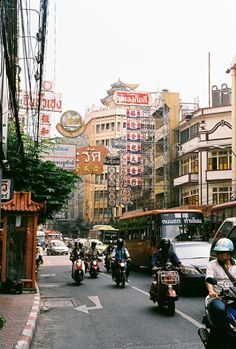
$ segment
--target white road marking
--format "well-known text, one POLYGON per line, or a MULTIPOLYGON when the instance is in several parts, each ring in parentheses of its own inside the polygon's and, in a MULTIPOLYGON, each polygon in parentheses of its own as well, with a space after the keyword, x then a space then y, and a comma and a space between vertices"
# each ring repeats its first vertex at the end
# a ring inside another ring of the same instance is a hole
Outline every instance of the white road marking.
MULTIPOLYGON (((195 326, 199 328, 201 328, 204 326, 201 323, 195 320, 186 314, 181 311, 177 309, 175 309, 176 313, 177 313, 191 323, 195 326)), ((134 286, 131 286, 133 289, 149 297, 149 293, 138 288, 134 286)), ((108 277, 111 278, 111 276, 104 274, 103 275, 108 277)))
POLYGON ((102 306, 98 297, 99 296, 88 296, 88 297, 95 305, 96 306, 88 307, 85 305, 80 306, 76 308, 73 309, 89 314, 89 310, 91 310, 100 309, 104 307, 102 306))

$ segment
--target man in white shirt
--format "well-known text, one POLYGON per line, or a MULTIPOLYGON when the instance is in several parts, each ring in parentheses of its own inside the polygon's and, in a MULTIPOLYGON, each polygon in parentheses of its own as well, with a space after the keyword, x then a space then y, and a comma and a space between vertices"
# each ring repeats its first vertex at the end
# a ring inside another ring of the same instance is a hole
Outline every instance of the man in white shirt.
POLYGON ((218 298, 221 288, 226 289, 234 285, 230 279, 227 274, 224 270, 222 266, 224 266, 236 281, 236 261, 231 256, 234 250, 234 246, 232 241, 227 238, 222 238, 217 241, 215 247, 212 249, 217 253, 217 258, 209 262, 207 266, 206 275, 206 285, 209 295, 212 300, 209 304, 208 309, 212 320, 217 332, 220 337, 224 332, 226 323, 225 304, 220 298, 218 298), (217 285, 212 285, 207 282, 207 278, 213 278, 217 280, 217 285))

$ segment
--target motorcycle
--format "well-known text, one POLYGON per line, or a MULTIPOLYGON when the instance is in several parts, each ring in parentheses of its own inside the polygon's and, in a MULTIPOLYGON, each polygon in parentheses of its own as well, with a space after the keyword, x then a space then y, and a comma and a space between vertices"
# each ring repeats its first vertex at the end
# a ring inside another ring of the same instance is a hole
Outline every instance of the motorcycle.
POLYGON ((85 272, 85 264, 83 260, 84 259, 79 258, 73 263, 72 268, 72 275, 71 275, 73 279, 76 283, 78 285, 80 285, 84 278, 85 272))
POLYGON ((89 273, 91 277, 92 278, 96 278, 98 275, 100 271, 99 265, 99 261, 98 258, 93 257, 89 262, 89 273))
MULTIPOLYGON (((226 319, 226 324, 224 333, 222 333, 222 328, 217 328, 214 324, 209 309, 209 305, 212 300, 209 296, 206 297, 205 302, 205 314, 202 322, 205 323, 206 327, 198 329, 198 333, 205 348, 210 349, 235 348, 236 346, 236 287, 233 286, 228 289, 224 289, 221 287, 219 298, 225 302, 226 307, 225 311, 226 319)), ((207 282, 213 285, 217 285, 217 280, 213 278, 207 278, 207 282)))
POLYGON ((169 315, 172 316, 175 314, 175 302, 178 300, 179 296, 180 279, 179 275, 178 268, 174 267, 171 263, 167 263, 164 267, 159 268, 155 267, 152 270, 156 272, 154 276, 155 280, 151 282, 149 290, 150 299, 155 303, 157 302, 160 307, 167 306, 169 315))
POLYGON ((126 275, 127 261, 125 260, 120 260, 115 262, 116 263, 115 268, 114 275, 114 279, 117 286, 121 285, 122 288, 126 287, 125 286, 126 275))

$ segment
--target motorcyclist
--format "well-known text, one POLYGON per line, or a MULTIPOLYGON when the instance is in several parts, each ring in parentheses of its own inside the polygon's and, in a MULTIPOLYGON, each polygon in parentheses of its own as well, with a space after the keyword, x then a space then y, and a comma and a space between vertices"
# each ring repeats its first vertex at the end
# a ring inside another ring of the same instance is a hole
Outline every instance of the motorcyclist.
MULTIPOLYGON (((178 257, 174 251, 171 251, 171 244, 170 240, 166 238, 162 238, 160 242, 160 249, 156 252, 153 254, 151 263, 153 268, 152 271, 156 272, 158 268, 164 268, 169 261, 173 266, 178 267, 182 269, 183 268, 180 261, 178 257)), ((158 287, 158 273, 156 273, 155 275, 154 273, 155 281, 151 283, 150 288, 150 299, 154 301, 153 294, 153 293, 157 293, 158 287)))
POLYGON ((124 246, 124 242, 122 238, 119 238, 117 241, 117 245, 113 250, 111 254, 111 260, 113 260, 115 262, 111 264, 112 274, 112 278, 114 281, 115 273, 116 269, 118 265, 118 261, 123 259, 127 261, 126 274, 126 282, 130 283, 129 278, 130 268, 131 260, 129 252, 124 246))
POLYGON ((85 250, 84 250, 82 242, 77 242, 77 240, 74 244, 74 246, 73 250, 72 250, 70 255, 70 259, 72 262, 73 263, 79 258, 80 258, 84 259, 85 255, 85 250))
POLYGON ((91 245, 88 250, 86 254, 88 256, 86 257, 93 258, 91 257, 97 258, 100 254, 98 248, 95 246, 97 246, 97 242, 95 241, 91 241, 91 245))
POLYGON ((230 239, 226 238, 220 238, 216 243, 213 249, 216 253, 217 258, 209 262, 207 266, 206 275, 206 285, 209 295, 212 300, 209 304, 208 308, 214 327, 216 327, 219 338, 223 345, 224 339, 222 335, 224 331, 226 323, 225 304, 220 298, 218 298, 220 292, 221 286, 224 289, 229 289, 229 287, 233 285, 231 281, 221 265, 225 266, 234 279, 236 279, 236 260, 231 256, 234 251, 234 247, 233 243, 230 239), (215 287, 207 282, 207 278, 212 277, 217 280, 217 284, 215 287))
POLYGON ((179 267, 181 266, 181 263, 178 257, 175 252, 170 250, 171 244, 169 239, 165 238, 162 238, 160 242, 160 248, 157 252, 153 254, 152 259, 152 267, 164 267, 168 261, 169 262, 174 266, 179 267))

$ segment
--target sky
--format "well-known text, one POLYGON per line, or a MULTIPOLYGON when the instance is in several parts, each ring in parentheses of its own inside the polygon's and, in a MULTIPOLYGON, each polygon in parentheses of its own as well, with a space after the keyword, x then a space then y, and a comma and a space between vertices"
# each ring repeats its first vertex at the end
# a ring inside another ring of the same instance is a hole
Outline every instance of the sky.
POLYGON ((45 73, 45 80, 54 80, 55 91, 63 93, 63 112, 70 109, 78 111, 83 117, 87 109, 93 105, 102 106, 100 99, 105 97, 112 84, 119 79, 125 83, 137 83, 139 91, 159 92, 165 89, 179 93, 181 101, 188 103, 198 102, 200 107, 208 107, 208 75, 210 71, 210 86, 216 85, 220 88, 224 82, 231 88, 231 75, 226 73, 236 54, 236 27, 235 23, 236 9, 236 0, 96 0, 49 0, 49 13, 48 34, 45 73), (210 51, 210 70, 207 62, 210 51))

